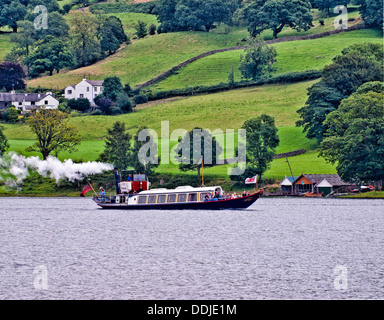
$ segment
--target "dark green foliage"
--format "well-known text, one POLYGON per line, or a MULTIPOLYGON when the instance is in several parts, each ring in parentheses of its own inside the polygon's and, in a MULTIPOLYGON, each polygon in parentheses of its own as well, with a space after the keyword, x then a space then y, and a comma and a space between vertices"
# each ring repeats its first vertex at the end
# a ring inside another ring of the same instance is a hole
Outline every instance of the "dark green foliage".
POLYGON ((9 147, 8 141, 3 131, 4 129, 1 125, 0 128, 0 156, 2 156, 6 151, 9 147))
POLYGON ((13 123, 17 122, 19 120, 18 117, 18 113, 16 109, 12 106, 13 107, 8 108, 4 114, 3 113, 3 118, 8 122, 13 123))
POLYGON ((246 130, 246 167, 245 172, 241 175, 232 175, 231 179, 239 182, 243 182, 247 178, 255 176, 256 174, 260 177, 268 168, 273 159, 276 149, 279 144, 278 130, 275 124, 274 118, 263 113, 261 116, 247 120, 241 127, 246 130))
POLYGON ((137 37, 139 38, 143 38, 148 35, 147 24, 145 22, 139 20, 135 26, 136 34, 137 37))
POLYGON ((142 94, 134 96, 134 100, 135 104, 140 104, 147 103, 148 101, 148 96, 144 94, 142 94))
POLYGON ((223 149, 212 134, 208 130, 204 130, 201 128, 195 127, 194 129, 185 134, 183 138, 179 140, 179 143, 177 147, 178 152, 177 153, 176 160, 180 163, 178 168, 182 171, 192 171, 197 170, 197 180, 200 181, 200 172, 202 165, 205 167, 211 167, 217 165, 220 156, 223 152, 223 149), (195 148, 200 147, 200 153, 199 151, 195 148))
POLYGON ((154 173, 154 169, 159 166, 160 160, 158 154, 158 147, 156 142, 150 134, 151 132, 149 131, 145 132, 151 136, 147 136, 145 141, 139 141, 139 135, 142 130, 147 130, 149 129, 143 126, 138 129, 134 137, 134 143, 132 151, 132 154, 130 158, 129 166, 136 170, 138 172, 144 173, 146 171, 149 176, 152 176, 154 173), (144 165, 144 161, 143 157, 151 158, 152 163, 149 163, 149 161, 144 165), (151 149, 155 151, 155 154, 149 154, 151 149))
POLYGON ((363 0, 361 5, 360 8, 360 13, 363 19, 368 26, 370 26, 378 28, 382 30, 383 30, 384 26, 383 21, 383 2, 380 0, 363 0))
POLYGON ((99 160, 107 162, 112 164, 121 171, 127 169, 130 164, 130 158, 132 154, 132 150, 130 141, 132 137, 126 130, 124 122, 116 121, 112 128, 108 129, 108 134, 106 138, 104 151, 100 155, 99 160))
POLYGON ((6 0, 0 4, 0 27, 3 26, 8 26, 12 28, 13 32, 17 32, 18 27, 17 25, 17 21, 24 20, 25 15, 27 14, 27 10, 25 6, 26 5, 21 4, 20 1, 16 0, 8 1, 10 0, 6 0))
POLYGON ((241 61, 240 70, 243 78, 248 79, 256 80, 264 76, 269 76, 272 72, 276 70, 275 66, 277 53, 275 48, 271 46, 266 45, 265 41, 260 37, 259 37, 249 39, 247 46, 245 50, 245 54, 241 56, 241 61))
POLYGON ((0 89, 5 88, 6 90, 7 91, 23 89, 26 87, 25 80, 26 76, 20 64, 9 62, 4 62, 0 64, 0 89))
POLYGON ((102 52, 108 52, 108 54, 113 54, 119 49, 121 44, 128 41, 128 38, 125 33, 120 19, 114 16, 108 16, 104 21, 99 31, 101 48, 102 52))
POLYGON ((160 0, 156 8, 155 12, 158 16, 158 19, 161 24, 161 28, 162 32, 185 31, 193 30, 196 31, 210 31, 214 26, 215 22, 223 22, 228 24, 232 24, 232 18, 234 11, 238 8, 238 4, 236 1, 224 0, 160 0))
POLYGON ((156 25, 152 24, 149 26, 149 34, 151 35, 155 35, 156 33, 157 28, 156 25))
POLYGON ((313 19, 310 11, 311 5, 308 0, 254 0, 254 1, 247 3, 244 8, 240 12, 240 17, 248 22, 248 30, 253 38, 254 37, 267 29, 273 29, 273 38, 277 38, 278 33, 282 31, 284 27, 288 27, 300 31, 302 30, 307 31, 313 26, 312 21, 313 19))
POLYGON ((61 69, 72 66, 74 63, 74 59, 71 52, 63 41, 50 35, 48 35, 43 39, 36 42, 34 51, 25 59, 25 63, 31 67, 30 74, 32 77, 36 77, 43 73, 48 71, 50 76, 55 71, 59 72, 61 69))
POLYGON ((75 110, 82 112, 85 112, 89 110, 90 108, 90 103, 88 99, 84 98, 81 98, 77 99, 72 99, 68 100, 68 104, 67 104, 70 109, 75 110))
POLYGON ((320 142, 323 138, 326 129, 323 124, 326 117, 329 113, 337 109, 342 99, 347 98, 366 82, 375 81, 382 81, 384 76, 383 69, 382 44, 363 43, 354 45, 343 50, 341 55, 334 58, 331 65, 324 67, 321 81, 313 85, 308 91, 308 99, 305 106, 297 111, 301 118, 295 125, 302 126, 308 138, 315 138, 320 142))
POLYGON ((324 140, 321 144, 320 155, 330 162, 336 164, 338 173, 344 180, 354 182, 359 184, 362 181, 377 181, 384 180, 384 91, 382 82, 369 82, 360 87, 357 91, 348 98, 343 100, 338 109, 327 116, 325 123, 327 129, 324 140))

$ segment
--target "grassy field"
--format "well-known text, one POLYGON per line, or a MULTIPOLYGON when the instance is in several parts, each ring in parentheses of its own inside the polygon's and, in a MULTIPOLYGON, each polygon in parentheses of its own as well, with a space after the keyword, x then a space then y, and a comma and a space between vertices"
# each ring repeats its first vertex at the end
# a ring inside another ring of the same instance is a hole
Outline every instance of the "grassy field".
MULTIPOLYGON (((278 43, 273 45, 277 51, 276 75, 294 71, 301 71, 311 69, 320 69, 326 65, 331 63, 333 57, 340 53, 342 49, 350 45, 361 42, 382 42, 382 33, 377 30, 366 29, 339 34, 319 39, 278 43)), ((200 85, 211 85, 223 82, 228 82, 228 75, 231 71, 233 66, 236 82, 242 79, 239 69, 241 56, 245 50, 236 50, 215 54, 196 61, 179 70, 177 73, 151 87, 152 89, 161 91, 200 85)))
MULTIPOLYGON (((290 158, 290 163, 296 174, 304 173, 334 173, 334 167, 328 164, 321 158, 317 157, 315 141, 307 139, 300 128, 295 128, 295 122, 298 118, 296 110, 303 105, 306 99, 306 90, 314 81, 284 85, 267 85, 259 87, 233 90, 215 94, 195 96, 177 99, 169 99, 165 101, 140 106, 134 113, 117 116, 83 116, 71 118, 71 123, 78 128, 83 140, 76 153, 71 154, 65 153, 60 154, 60 159, 70 158, 76 161, 95 161, 104 148, 104 138, 108 130, 117 120, 125 122, 131 134, 135 133, 140 125, 144 124, 157 132, 160 138, 161 121, 169 121, 170 131, 180 128, 189 130, 197 126, 214 130, 238 129, 246 119, 265 113, 274 116, 279 130, 280 143, 276 153, 282 153, 299 149, 310 150, 305 154, 290 158)), ((33 143, 34 136, 25 124, 4 124, 6 136, 10 139, 11 150, 28 156, 37 155, 37 153, 25 153, 24 149, 33 143)), ((271 169, 266 172, 265 177, 280 179, 289 173, 285 159, 278 159, 273 161, 271 169)), ((217 177, 226 177, 228 166, 219 166, 205 170, 206 176, 217 177)), ((162 164, 158 169, 158 173, 176 175, 180 173, 176 165, 172 164, 162 164)), ((176 142, 170 143, 170 149, 174 146, 176 142)))
POLYGON ((13 43, 10 42, 11 34, 9 33, 0 33, 0 62, 3 61, 4 61, 5 56, 10 52, 13 46, 13 43))

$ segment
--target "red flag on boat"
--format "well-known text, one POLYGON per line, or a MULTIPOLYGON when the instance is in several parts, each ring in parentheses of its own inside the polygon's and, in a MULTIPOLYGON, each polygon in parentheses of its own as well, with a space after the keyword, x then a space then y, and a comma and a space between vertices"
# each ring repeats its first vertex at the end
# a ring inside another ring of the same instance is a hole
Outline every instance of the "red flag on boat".
POLYGON ((257 182, 258 175, 255 176, 251 178, 247 178, 245 181, 245 184, 256 184, 257 182))
POLYGON ((92 190, 92 188, 90 184, 88 184, 82 188, 84 189, 83 190, 81 194, 80 195, 81 197, 85 197, 85 194, 92 190))

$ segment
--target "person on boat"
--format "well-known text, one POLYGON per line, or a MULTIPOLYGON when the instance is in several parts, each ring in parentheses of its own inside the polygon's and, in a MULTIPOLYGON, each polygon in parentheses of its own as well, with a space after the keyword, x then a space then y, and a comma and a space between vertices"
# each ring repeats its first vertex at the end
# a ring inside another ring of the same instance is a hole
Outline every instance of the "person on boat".
POLYGON ((105 191, 101 186, 100 189, 100 198, 102 203, 106 202, 105 201, 105 191))
POLYGON ((129 174, 127 181, 132 181, 132 174, 129 174))
POLYGON ((245 189, 242 194, 243 198, 244 197, 247 195, 245 189))
POLYGON ((203 201, 209 201, 210 199, 209 195, 207 193, 205 196, 205 200, 203 201))

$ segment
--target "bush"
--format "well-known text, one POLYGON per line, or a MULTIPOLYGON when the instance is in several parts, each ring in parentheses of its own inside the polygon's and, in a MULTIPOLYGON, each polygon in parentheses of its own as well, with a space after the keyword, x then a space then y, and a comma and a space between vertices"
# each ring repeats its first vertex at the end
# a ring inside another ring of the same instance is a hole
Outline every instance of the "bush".
POLYGON ((134 99, 134 103, 136 104, 140 104, 147 103, 148 101, 148 96, 144 94, 141 94, 136 96, 132 99, 134 99))
POLYGON ((81 98, 77 99, 69 99, 67 105, 70 109, 79 111, 81 112, 85 112, 89 110, 90 108, 90 103, 88 99, 84 98, 81 98))
POLYGON ((321 26, 324 26, 324 19, 320 19, 319 22, 321 26))
POLYGON ((152 24, 151 24, 149 28, 149 34, 151 35, 155 35, 156 33, 156 29, 157 29, 156 25, 152 24))

